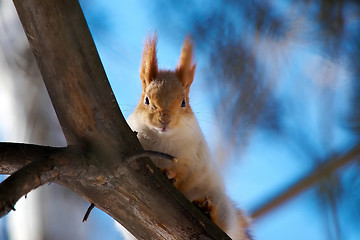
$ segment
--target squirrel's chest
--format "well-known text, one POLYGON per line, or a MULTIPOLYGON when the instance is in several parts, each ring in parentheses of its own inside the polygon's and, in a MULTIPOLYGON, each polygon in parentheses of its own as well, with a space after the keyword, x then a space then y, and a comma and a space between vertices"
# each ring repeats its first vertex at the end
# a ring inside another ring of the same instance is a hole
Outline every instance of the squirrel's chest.
MULTIPOLYGON (((167 153, 177 158, 178 160, 177 166, 189 168, 190 171, 200 167, 205 164, 209 159, 208 149, 204 138, 195 118, 186 119, 184 122, 189 123, 172 130, 174 132, 161 134, 156 131, 139 120, 140 118, 135 115, 132 115, 128 118, 128 122, 132 129, 137 132, 137 136, 144 149, 167 153)), ((172 168, 163 161, 165 160, 153 159, 154 163, 160 168, 172 168)))
POLYGON ((200 147, 200 139, 197 139, 192 136, 181 136, 153 136, 149 137, 145 136, 140 136, 139 139, 143 147, 147 150, 151 150, 165 153, 169 154, 179 159, 181 163, 186 163, 189 161, 199 161, 200 155, 199 157, 200 147))

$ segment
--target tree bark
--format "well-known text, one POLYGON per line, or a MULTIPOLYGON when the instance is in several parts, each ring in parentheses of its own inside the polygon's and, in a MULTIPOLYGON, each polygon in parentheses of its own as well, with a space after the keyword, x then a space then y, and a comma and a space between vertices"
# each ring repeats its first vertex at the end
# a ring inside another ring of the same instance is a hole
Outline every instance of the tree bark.
MULTIPOLYGON (((228 239, 227 235, 223 232, 171 185, 148 158, 141 158, 128 162, 124 160, 143 150, 135 135, 128 126, 118 106, 103 68, 89 30, 78 2, 74 0, 13 0, 33 52, 68 144, 66 148, 59 150, 48 147, 4 144, 0 147, 2 164, 10 159, 17 159, 10 167, 1 167, 2 173, 13 173, 10 184, 4 181, 1 185, 3 193, 0 204, 12 204, 9 186, 15 182, 17 186, 25 185, 24 177, 34 183, 31 188, 44 183, 36 177, 52 169, 56 169, 56 173, 48 175, 45 180, 54 181, 71 189, 122 224, 139 239, 228 239), (48 161, 52 162, 48 169, 43 167, 48 161), (60 161, 50 161, 55 156, 60 161), (17 152, 13 148, 19 148, 23 151, 17 152), (31 171, 24 170, 30 166, 31 171), (72 177, 74 172, 77 177, 72 177)), ((22 187, 19 192, 26 194, 30 187, 22 187)))

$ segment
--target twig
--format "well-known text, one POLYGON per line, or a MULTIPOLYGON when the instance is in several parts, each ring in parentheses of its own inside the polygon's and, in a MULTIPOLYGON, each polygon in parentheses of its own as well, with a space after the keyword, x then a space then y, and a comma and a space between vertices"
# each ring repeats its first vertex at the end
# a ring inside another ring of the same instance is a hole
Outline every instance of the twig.
POLYGON ((82 222, 86 222, 89 216, 89 215, 95 206, 95 204, 93 203, 91 203, 85 214, 83 219, 82 222))
POLYGON ((144 150, 144 151, 136 153, 130 156, 125 159, 125 162, 129 163, 140 158, 146 157, 150 157, 159 158, 165 160, 172 161, 173 163, 177 163, 178 159, 168 154, 154 151, 148 150, 144 150))
POLYGON ((326 162, 322 165, 317 168, 309 174, 291 186, 281 194, 275 197, 255 210, 250 216, 255 219, 260 217, 272 210, 276 208, 293 197, 297 195, 308 188, 314 184, 318 183, 318 181, 327 176, 332 174, 335 171, 346 164, 352 161, 360 156, 360 143, 352 149, 346 153, 339 157, 337 157, 326 162))

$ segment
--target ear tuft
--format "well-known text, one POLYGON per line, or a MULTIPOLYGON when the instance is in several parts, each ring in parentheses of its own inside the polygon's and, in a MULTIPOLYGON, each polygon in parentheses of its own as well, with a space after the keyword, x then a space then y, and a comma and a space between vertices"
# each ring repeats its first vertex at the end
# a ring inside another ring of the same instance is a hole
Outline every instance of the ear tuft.
POLYGON ((140 69, 140 76, 142 83, 143 88, 145 91, 146 86, 151 83, 152 80, 155 79, 158 73, 157 57, 156 56, 157 35, 155 31, 153 38, 149 35, 144 44, 144 48, 142 56, 141 64, 140 69))
POLYGON ((185 88, 186 88, 188 92, 193 80, 195 72, 196 64, 193 64, 193 44, 191 39, 190 36, 185 39, 181 53, 178 67, 176 69, 176 73, 180 81, 185 88))

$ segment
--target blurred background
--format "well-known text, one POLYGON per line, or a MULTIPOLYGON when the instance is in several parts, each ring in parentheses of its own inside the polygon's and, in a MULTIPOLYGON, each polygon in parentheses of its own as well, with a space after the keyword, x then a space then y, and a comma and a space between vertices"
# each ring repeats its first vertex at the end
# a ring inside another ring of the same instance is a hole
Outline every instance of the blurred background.
MULTIPOLYGON (((317 0, 295 1, 288 0, 270 1, 261 0, 185 1, 147 0, 119 1, 81 0, 80 2, 106 72, 123 114, 126 118, 137 105, 141 91, 139 68, 144 38, 156 30, 158 34, 158 60, 160 68, 175 69, 184 38, 190 34, 194 41, 197 66, 195 79, 190 92, 191 104, 224 178, 228 193, 238 206, 253 217, 253 236, 259 240, 301 240, 305 239, 328 240, 360 240, 360 35, 360 5, 358 1, 317 0)), ((11 0, 0 0, 0 142, 25 142, 55 146, 66 146, 65 140, 11 0)), ((15 206, 17 210, 0 219, 0 239, 122 239, 110 217, 95 208, 86 223, 81 222, 89 204, 73 193, 54 183, 31 192, 15 206)))

